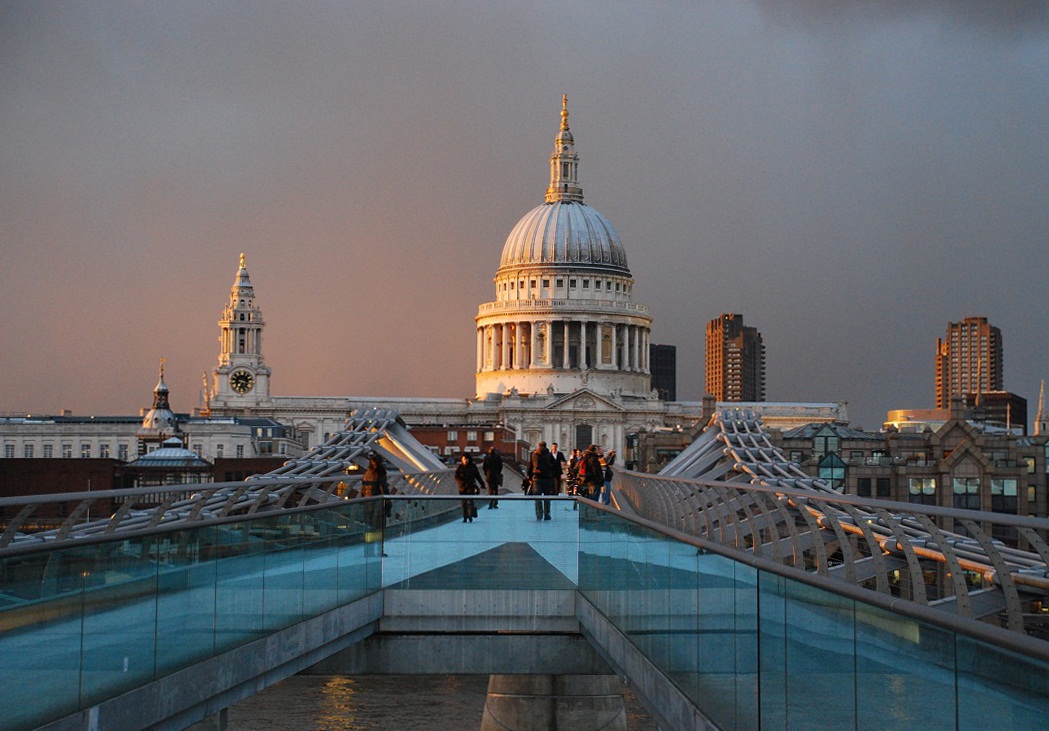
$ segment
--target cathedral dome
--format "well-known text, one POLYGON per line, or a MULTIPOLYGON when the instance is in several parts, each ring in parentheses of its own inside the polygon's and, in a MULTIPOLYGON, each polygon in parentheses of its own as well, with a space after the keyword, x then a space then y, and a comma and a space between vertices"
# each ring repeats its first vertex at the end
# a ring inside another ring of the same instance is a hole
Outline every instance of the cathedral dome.
POLYGON ((525 214, 511 231, 503 250, 499 269, 553 265, 565 265, 573 267, 592 267, 629 276, 626 254, 618 234, 608 219, 595 209, 581 202, 559 200, 540 205, 525 214))
POLYGON ((625 251, 618 234, 608 219, 595 209, 585 204, 578 178, 579 157, 574 148, 574 138, 568 124, 567 95, 562 98, 561 125, 550 160, 550 180, 544 203, 525 214, 512 230, 504 246, 498 276, 522 269, 562 267, 630 277, 625 251))

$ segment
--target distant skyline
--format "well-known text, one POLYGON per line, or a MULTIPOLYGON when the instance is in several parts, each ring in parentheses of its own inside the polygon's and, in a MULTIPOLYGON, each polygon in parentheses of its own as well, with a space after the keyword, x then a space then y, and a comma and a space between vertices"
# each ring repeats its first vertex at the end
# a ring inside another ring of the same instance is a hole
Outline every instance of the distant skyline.
POLYGON ((1004 387, 1029 399, 1034 416, 1040 380, 1049 373, 1049 330, 1043 326, 1049 227, 1049 9, 1041 2, 798 0, 676 5, 596 2, 507 4, 438 1, 433 3, 119 2, 65 3, 8 2, 0 6, 0 347, 0 413, 125 414, 149 405, 161 356, 176 411, 198 406, 202 373, 216 367, 219 318, 243 250, 266 322, 264 349, 275 395, 470 397, 473 393, 474 315, 494 294, 492 281, 506 237, 520 217, 543 199, 562 93, 567 93, 585 200, 612 220, 622 238, 636 284, 633 297, 653 313, 652 342, 677 346, 678 399, 699 400, 704 389, 704 324, 724 312, 740 313, 763 334, 766 352, 769 401, 847 401, 853 425, 876 430, 889 409, 934 407, 935 345, 948 323, 982 315, 1003 332, 1004 387))

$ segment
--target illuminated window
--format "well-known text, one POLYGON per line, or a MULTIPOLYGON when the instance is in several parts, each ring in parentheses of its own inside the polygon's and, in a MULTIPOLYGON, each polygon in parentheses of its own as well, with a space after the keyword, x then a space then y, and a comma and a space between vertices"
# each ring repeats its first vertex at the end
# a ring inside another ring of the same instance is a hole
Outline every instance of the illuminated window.
POLYGON ((914 503, 936 505, 936 478, 910 478, 908 490, 909 494, 909 502, 914 503))

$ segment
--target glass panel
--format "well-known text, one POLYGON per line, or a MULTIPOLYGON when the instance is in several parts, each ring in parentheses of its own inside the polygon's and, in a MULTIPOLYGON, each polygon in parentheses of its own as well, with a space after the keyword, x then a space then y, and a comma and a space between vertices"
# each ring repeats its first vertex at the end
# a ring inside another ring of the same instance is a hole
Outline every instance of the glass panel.
POLYGON ((162 674, 186 667, 215 652, 216 562, 200 562, 201 547, 216 545, 218 536, 214 528, 183 531, 167 535, 159 541, 157 554, 159 567, 157 607, 159 620, 156 626, 157 656, 157 673, 162 674))
POLYGON ((856 602, 856 648, 857 728, 874 731, 890 728, 910 728, 930 731, 955 728, 956 706, 954 670, 955 658, 954 638, 952 633, 856 602), (911 692, 919 687, 921 692, 911 692))
POLYGON ((81 649, 82 656, 81 705, 86 706, 112 696, 124 689, 150 681, 154 676, 154 660, 156 652, 155 629, 157 618, 157 581, 156 542, 146 539, 99 544, 90 547, 92 555, 85 552, 85 561, 81 564, 84 577, 84 604, 81 649))
POLYGON ((976 640, 960 636, 957 639, 958 729, 975 731, 992 728, 1011 729, 1033 729, 1042 727, 1049 716, 1049 669, 1045 664, 976 640))
POLYGON ((852 601, 797 582, 787 581, 785 585, 785 619, 786 727, 791 729, 802 728, 842 729, 853 727, 855 720, 855 631, 852 601), (814 689, 819 689, 818 707, 813 698, 814 689))

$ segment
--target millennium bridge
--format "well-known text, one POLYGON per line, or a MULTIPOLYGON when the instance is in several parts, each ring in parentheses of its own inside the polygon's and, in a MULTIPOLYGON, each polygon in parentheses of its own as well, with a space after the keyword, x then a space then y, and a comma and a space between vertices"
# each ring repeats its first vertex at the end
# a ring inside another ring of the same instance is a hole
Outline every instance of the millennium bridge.
POLYGON ((553 498, 553 521, 534 521, 533 499, 511 491, 474 523, 464 524, 452 472, 416 441, 394 412, 372 410, 351 416, 344 431, 272 473, 238 482, 0 499, 0 729, 97 730, 223 728, 227 707, 294 673, 487 674, 492 676, 481 729, 626 729, 617 683, 626 682, 661 729, 1033 729, 1049 718, 1049 647, 1046 609, 1049 520, 879 501, 842 496, 782 457, 755 416, 738 410, 718 413, 694 443, 657 475, 620 471, 615 475, 611 507, 569 495, 553 498), (374 450, 388 461, 392 494, 384 498, 359 498, 361 468, 374 450), (989 537, 1004 531, 1017 537, 1011 546, 989 537))

